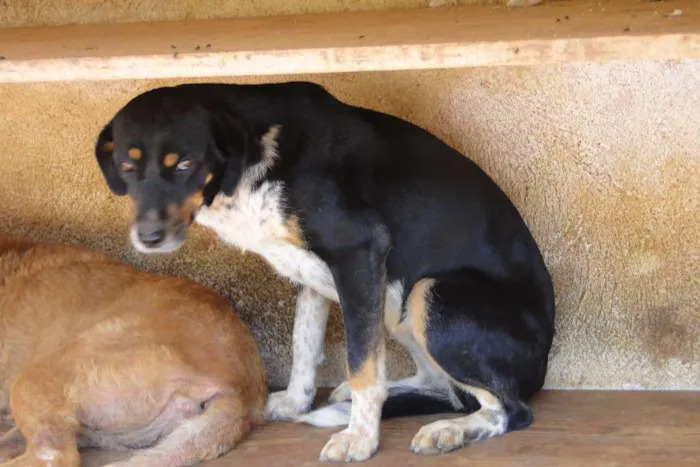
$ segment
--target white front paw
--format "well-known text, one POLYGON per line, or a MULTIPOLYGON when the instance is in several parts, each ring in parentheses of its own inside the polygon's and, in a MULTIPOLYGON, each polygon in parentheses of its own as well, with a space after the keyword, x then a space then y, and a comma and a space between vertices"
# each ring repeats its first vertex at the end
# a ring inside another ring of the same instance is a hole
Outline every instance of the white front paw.
POLYGON ((320 455, 320 461, 331 462, 362 462, 368 460, 377 450, 379 442, 378 436, 371 436, 358 434, 346 429, 332 436, 323 449, 320 455))
POLYGON ((296 416, 308 412, 313 399, 307 396, 298 396, 285 390, 269 394, 265 409, 265 415, 267 420, 278 421, 293 421, 296 416))
POLYGON ((333 403, 343 402, 347 401, 351 401, 351 389, 347 380, 339 385, 334 389, 329 397, 329 401, 333 403))

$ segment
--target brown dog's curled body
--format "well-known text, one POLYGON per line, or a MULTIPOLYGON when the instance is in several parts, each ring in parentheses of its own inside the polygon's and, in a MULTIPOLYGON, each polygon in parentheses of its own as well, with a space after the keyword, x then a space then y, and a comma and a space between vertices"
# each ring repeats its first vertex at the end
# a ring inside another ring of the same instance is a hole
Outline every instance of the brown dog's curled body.
POLYGON ((120 263, 89 249, 56 245, 39 245, 0 237, 0 407, 17 424, 0 442, 1 466, 79 467, 79 446, 121 450, 136 450, 131 458, 112 465, 179 467, 216 457, 230 450, 246 433, 263 422, 267 385, 258 348, 250 332, 222 296, 189 280, 149 274, 120 263))

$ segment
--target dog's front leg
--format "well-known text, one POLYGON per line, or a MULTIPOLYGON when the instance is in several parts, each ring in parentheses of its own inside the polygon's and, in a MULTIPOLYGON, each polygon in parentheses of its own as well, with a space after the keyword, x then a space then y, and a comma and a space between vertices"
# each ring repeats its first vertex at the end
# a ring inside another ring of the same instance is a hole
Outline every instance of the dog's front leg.
POLYGON ((293 335, 293 359, 289 383, 286 390, 270 394, 266 407, 266 419, 271 420, 291 420, 296 416, 308 411, 313 401, 316 391, 316 373, 317 367, 322 361, 323 349, 327 320, 330 308, 330 301, 310 288, 304 287, 300 292, 297 298, 293 335))
POLYGON ((385 361, 385 342, 383 326, 383 314, 386 286, 386 270, 385 261, 389 240, 383 228, 367 243, 331 254, 331 267, 339 296, 346 334, 348 375, 352 401, 349 426, 344 430, 332 436, 320 454, 321 461, 363 461, 369 459, 377 450, 379 443, 379 430, 382 407, 387 395, 385 361))

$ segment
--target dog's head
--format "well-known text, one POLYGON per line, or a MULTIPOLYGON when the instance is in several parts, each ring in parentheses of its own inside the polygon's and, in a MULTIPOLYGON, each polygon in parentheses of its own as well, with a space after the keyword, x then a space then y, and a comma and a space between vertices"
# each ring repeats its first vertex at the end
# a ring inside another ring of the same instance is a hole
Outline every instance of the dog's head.
POLYGON ((245 168, 260 161, 260 141, 246 122, 236 117, 221 96, 208 88, 190 85, 155 89, 139 95, 125 105, 100 132, 95 149, 97 160, 108 185, 112 192, 118 195, 127 195, 134 201, 135 213, 130 232, 130 239, 136 249, 144 253, 169 252, 178 249, 186 237, 186 230, 203 204, 208 204, 219 191, 232 196, 245 168))

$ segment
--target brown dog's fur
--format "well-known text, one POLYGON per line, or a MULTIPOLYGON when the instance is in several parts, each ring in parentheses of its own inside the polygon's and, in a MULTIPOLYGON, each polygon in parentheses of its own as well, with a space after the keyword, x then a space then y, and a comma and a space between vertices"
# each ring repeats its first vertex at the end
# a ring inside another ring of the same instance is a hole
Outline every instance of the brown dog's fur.
POLYGON ((79 467, 79 447, 131 450, 138 449, 131 458, 112 465, 177 467, 213 458, 231 449, 251 428, 263 424, 266 382, 258 347, 250 332, 222 296, 189 280, 148 274, 84 248, 55 245, 40 245, 0 237, 0 407, 17 425, 0 440, 0 460, 10 460, 1 466, 79 467))

